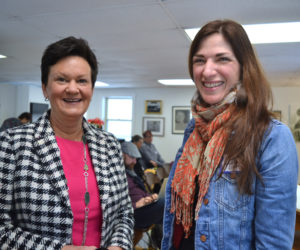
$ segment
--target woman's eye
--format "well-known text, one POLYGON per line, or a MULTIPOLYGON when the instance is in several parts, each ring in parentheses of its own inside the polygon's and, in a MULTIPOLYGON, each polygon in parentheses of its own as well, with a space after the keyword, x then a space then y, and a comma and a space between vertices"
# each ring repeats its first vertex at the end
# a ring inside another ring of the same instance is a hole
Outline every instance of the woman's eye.
POLYGON ((87 80, 85 79, 80 79, 79 78, 78 83, 82 84, 86 84, 87 82, 87 80))
POLYGON ((201 64, 205 63, 205 60, 202 58, 195 58, 193 61, 194 64, 201 64))
POLYGON ((231 60, 227 57, 221 57, 220 56, 219 61, 223 62, 227 62, 231 60))
POLYGON ((61 77, 57 77, 56 81, 61 82, 65 82, 67 80, 65 78, 61 77))

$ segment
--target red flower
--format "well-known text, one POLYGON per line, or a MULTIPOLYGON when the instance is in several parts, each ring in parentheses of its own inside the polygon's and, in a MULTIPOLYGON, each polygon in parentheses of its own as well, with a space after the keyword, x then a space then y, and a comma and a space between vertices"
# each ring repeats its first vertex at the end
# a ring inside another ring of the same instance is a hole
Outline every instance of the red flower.
POLYGON ((88 119, 88 122, 92 125, 97 128, 100 128, 101 129, 104 124, 104 123, 101 119, 97 118, 93 119, 88 119))

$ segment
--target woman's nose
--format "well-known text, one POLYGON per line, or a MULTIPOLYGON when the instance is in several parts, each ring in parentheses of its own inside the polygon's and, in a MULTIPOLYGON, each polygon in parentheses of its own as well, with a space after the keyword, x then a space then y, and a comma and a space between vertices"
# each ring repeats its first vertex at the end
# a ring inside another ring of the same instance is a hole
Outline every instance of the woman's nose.
POLYGON ((66 89, 67 93, 76 93, 80 90, 78 90, 78 86, 75 80, 71 80, 68 85, 66 89))
POLYGON ((210 60, 208 60, 203 67, 204 67, 203 70, 202 74, 204 75, 202 76, 208 77, 214 74, 215 74, 216 70, 216 66, 214 62, 210 60))

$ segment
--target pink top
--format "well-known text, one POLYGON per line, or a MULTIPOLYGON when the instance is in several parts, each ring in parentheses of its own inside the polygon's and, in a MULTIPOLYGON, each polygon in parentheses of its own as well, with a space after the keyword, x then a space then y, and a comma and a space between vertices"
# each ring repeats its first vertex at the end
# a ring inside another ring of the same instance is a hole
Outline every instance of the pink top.
MULTIPOLYGON (((84 155, 83 142, 73 141, 58 137, 56 137, 57 142, 60 149, 62 163, 64 172, 66 177, 69 190, 69 196, 74 220, 72 230, 72 245, 81 245, 83 236, 85 207, 84 198, 85 191, 84 166, 84 155)), ((88 190, 90 194, 90 198, 88 220, 86 241, 84 246, 93 246, 100 247, 102 220, 102 212, 99 191, 94 170, 92 165, 88 147, 86 144, 87 162, 89 168, 88 173, 88 190)))

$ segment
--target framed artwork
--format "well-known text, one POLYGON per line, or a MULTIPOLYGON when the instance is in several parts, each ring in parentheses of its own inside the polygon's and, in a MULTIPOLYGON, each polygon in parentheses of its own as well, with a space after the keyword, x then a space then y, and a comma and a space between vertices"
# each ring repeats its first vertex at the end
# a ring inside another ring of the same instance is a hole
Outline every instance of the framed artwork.
POLYGON ((143 117, 143 122, 142 131, 151 130, 153 136, 164 136, 164 118, 158 117, 143 117))
POLYGON ((42 103, 38 103, 30 102, 30 112, 32 115, 32 122, 36 121, 44 112, 48 110, 49 106, 48 104, 42 103))
POLYGON ((146 100, 145 103, 145 113, 148 114, 161 114, 162 112, 162 101, 160 100, 146 100))
POLYGON ((186 127, 191 118, 191 110, 190 106, 173 106, 172 109, 172 133, 175 134, 183 134, 186 127))

